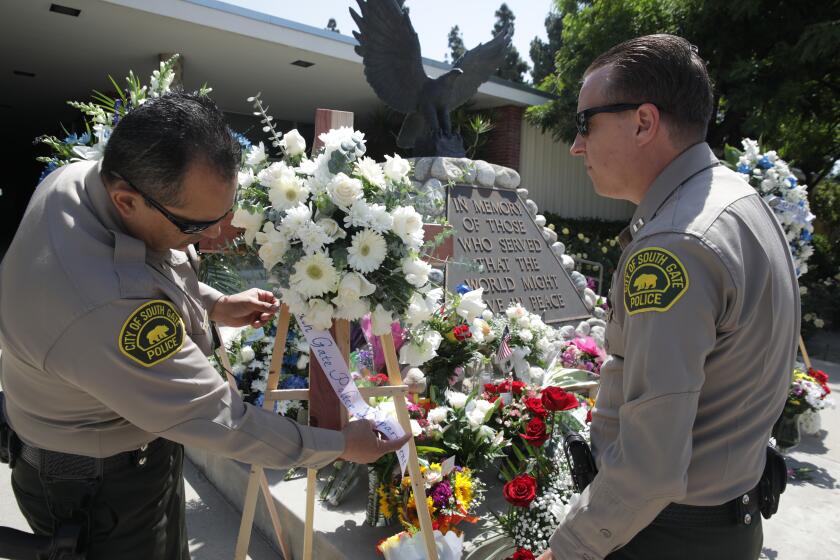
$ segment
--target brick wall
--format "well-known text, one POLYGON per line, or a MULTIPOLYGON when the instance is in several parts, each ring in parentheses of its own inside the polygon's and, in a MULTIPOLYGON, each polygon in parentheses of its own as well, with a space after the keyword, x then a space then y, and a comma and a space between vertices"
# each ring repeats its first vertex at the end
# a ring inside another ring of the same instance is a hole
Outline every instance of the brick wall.
POLYGON ((481 153, 488 162, 519 170, 520 164, 521 126, 524 111, 524 107, 508 105, 493 109, 492 120, 495 128, 488 133, 488 142, 481 148, 481 153))

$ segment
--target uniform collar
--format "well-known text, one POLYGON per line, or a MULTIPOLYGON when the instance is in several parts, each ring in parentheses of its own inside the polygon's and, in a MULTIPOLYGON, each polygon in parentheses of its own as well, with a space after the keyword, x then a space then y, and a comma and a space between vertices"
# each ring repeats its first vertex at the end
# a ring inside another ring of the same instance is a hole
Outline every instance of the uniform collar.
POLYGON ((131 252, 137 257, 138 248, 141 244, 145 250, 145 260, 152 264, 166 262, 173 266, 177 266, 189 260, 185 253, 175 250, 168 250, 161 252, 150 249, 140 240, 133 237, 128 233, 118 212, 111 201, 101 177, 101 161, 92 164, 85 177, 85 189, 89 196, 95 213, 105 228, 113 232, 118 237, 129 237, 133 242, 123 239, 122 246, 131 245, 135 246, 131 252))
POLYGON ((619 241, 622 247, 626 247, 645 224, 651 221, 657 212, 675 190, 695 175, 711 167, 718 165, 719 161, 706 142, 701 142, 688 148, 667 165, 660 173, 654 181, 638 206, 630 223, 619 235, 619 241))

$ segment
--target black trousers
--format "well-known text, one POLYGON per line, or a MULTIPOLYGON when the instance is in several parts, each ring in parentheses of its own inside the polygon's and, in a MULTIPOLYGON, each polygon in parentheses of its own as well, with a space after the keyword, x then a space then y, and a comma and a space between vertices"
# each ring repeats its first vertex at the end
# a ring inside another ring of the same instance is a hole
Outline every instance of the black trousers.
POLYGON ((632 540, 623 547, 606 556, 606 560, 758 560, 762 548, 763 536, 760 513, 752 516, 752 524, 734 523, 728 525, 714 524, 677 524, 658 518, 635 536, 632 540))
MULTIPOLYGON (((119 468, 106 470, 94 499, 90 515, 91 524, 86 560, 186 560, 190 558, 186 534, 183 471, 183 446, 166 440, 159 440, 150 445, 147 458, 143 465, 128 462, 119 468)), ((12 473, 12 487, 21 511, 36 534, 52 535, 54 526, 38 471, 24 460, 17 460, 12 473)))

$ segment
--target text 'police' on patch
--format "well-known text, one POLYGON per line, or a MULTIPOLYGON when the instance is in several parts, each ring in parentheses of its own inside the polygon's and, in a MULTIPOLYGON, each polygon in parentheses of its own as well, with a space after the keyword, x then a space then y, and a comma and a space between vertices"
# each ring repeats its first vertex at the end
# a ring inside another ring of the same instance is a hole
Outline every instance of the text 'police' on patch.
POLYGON ((163 300, 152 300, 142 305, 130 315, 123 325, 119 337, 118 343, 121 353, 144 367, 150 367, 165 360, 180 350, 184 341, 184 326, 181 318, 171 303, 163 300))
POLYGON ((628 259, 624 269, 623 279, 625 308, 629 315, 648 311, 665 312, 677 302, 688 289, 689 279, 684 266, 674 254, 664 249, 656 247, 650 247, 639 250, 628 259))

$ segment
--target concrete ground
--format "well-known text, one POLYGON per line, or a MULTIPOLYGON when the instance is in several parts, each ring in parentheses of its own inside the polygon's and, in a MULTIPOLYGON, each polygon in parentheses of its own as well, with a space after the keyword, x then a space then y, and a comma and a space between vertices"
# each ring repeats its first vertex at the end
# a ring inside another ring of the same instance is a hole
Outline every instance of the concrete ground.
MULTIPOLYGON (((764 520, 764 545, 762 560, 833 560, 840 554, 840 533, 837 529, 840 516, 840 407, 822 411, 822 431, 813 436, 804 436, 801 444, 788 454, 788 466, 799 470, 801 476, 789 481, 787 490, 782 497, 779 513, 770 520, 764 520)), ((240 517, 239 513, 188 460, 184 472, 187 491, 187 522, 191 553, 194 560, 232 559, 240 517)), ((29 529, 17 508, 9 483, 9 471, 0 470, 0 525, 29 529)), ((254 560, 275 560, 282 557, 256 529, 251 540, 249 557, 254 560)), ((835 395, 840 400, 840 362, 825 362, 814 359, 814 366, 827 372, 835 395)))

